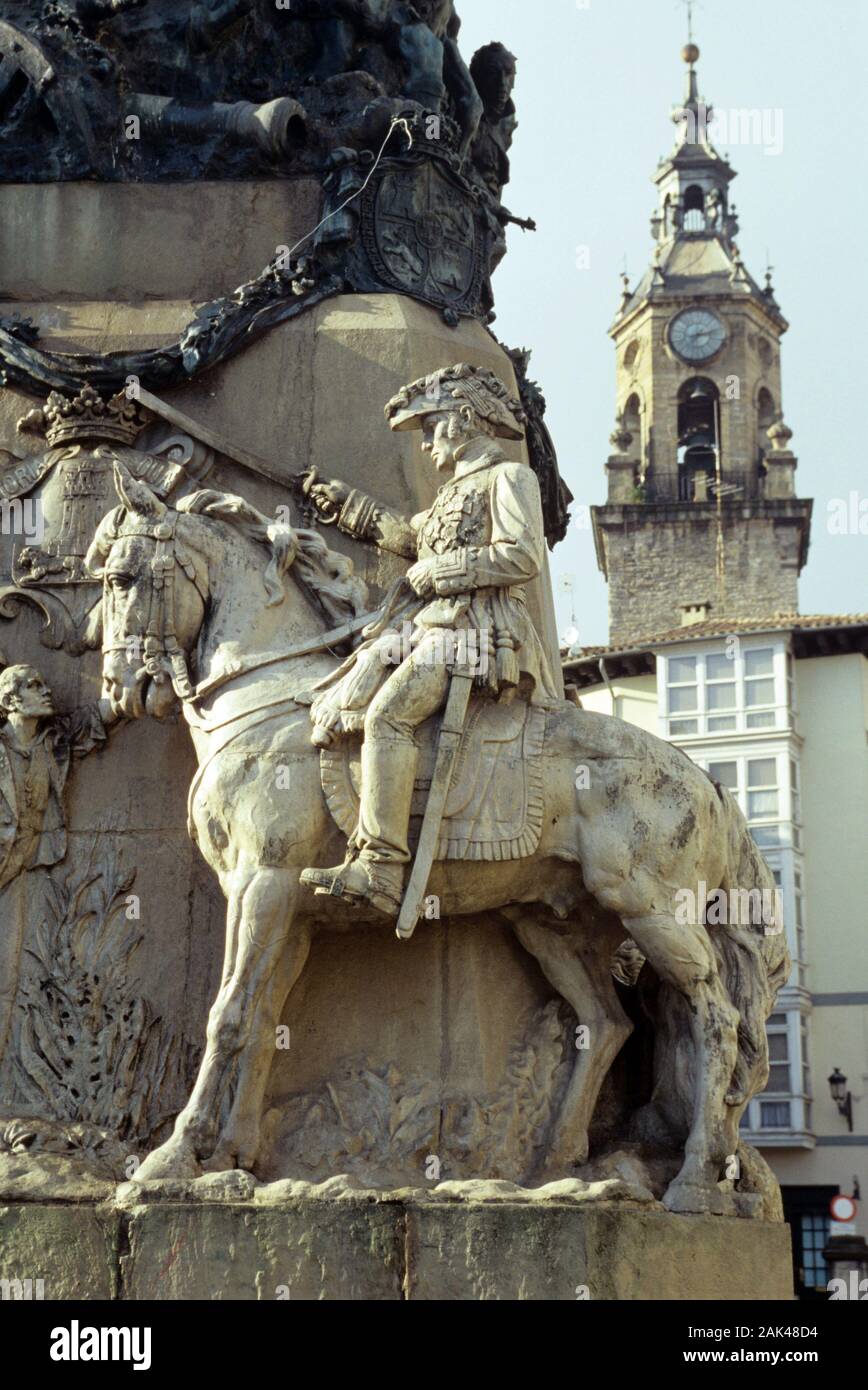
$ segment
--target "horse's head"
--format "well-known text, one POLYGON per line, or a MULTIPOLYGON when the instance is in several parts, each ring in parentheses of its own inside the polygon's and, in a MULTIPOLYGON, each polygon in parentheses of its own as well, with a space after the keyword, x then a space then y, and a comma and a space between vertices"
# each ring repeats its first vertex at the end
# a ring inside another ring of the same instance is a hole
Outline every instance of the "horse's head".
POLYGON ((135 479, 119 460, 115 459, 115 484, 123 504, 109 512, 100 524, 85 561, 90 572, 103 581, 103 680, 114 710, 129 717, 165 717, 178 699, 191 695, 188 659, 202 624, 208 591, 207 561, 185 543, 183 514, 165 505, 147 485, 135 479))
POLYGON ((347 557, 330 551, 317 533, 274 522, 239 496, 205 489, 182 498, 175 509, 168 506, 115 457, 115 484, 122 503, 102 519, 85 561, 91 573, 103 580, 103 675, 106 692, 116 711, 130 717, 167 716, 177 699, 188 700, 193 694, 189 666, 207 615, 208 636, 203 632, 198 654, 204 662, 214 655, 206 646, 225 644, 251 652, 273 650, 275 641, 327 630, 364 611, 366 592, 347 557), (292 568, 301 601, 282 609, 288 592, 286 578, 292 568))

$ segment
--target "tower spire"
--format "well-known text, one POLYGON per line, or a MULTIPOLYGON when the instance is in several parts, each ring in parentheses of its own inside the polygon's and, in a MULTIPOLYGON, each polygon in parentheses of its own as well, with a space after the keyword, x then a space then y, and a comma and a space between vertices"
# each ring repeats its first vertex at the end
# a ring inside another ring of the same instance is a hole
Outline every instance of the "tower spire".
POLYGON ((737 232, 734 209, 730 207, 728 189, 735 173, 714 147, 709 134, 709 125, 713 116, 713 108, 699 93, 697 66, 701 51, 693 40, 693 6, 688 9, 689 41, 680 52, 687 67, 685 97, 672 111, 672 119, 677 128, 675 147, 669 156, 660 161, 654 180, 658 188, 658 209, 652 221, 653 234, 659 243, 666 244, 681 240, 685 235, 714 237, 729 243, 737 232))
POLYGON ((672 109, 672 120, 679 128, 678 145, 701 147, 718 158, 711 145, 708 135, 708 126, 713 116, 713 109, 699 94, 698 77, 696 66, 700 56, 700 49, 691 38, 681 51, 681 56, 687 67, 685 79, 685 93, 683 101, 672 109))

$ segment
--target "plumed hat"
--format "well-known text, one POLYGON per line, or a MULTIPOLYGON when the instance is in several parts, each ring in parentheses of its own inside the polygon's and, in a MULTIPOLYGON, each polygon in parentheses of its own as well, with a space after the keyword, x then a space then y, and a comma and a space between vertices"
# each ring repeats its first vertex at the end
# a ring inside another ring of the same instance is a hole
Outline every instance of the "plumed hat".
POLYGON ((423 420, 427 415, 467 405, 483 420, 489 424, 497 437, 519 440, 524 437, 523 425, 525 417, 520 401, 510 395, 502 381, 488 369, 462 363, 434 372, 404 387, 386 404, 385 413, 391 429, 397 431, 421 429, 423 420))

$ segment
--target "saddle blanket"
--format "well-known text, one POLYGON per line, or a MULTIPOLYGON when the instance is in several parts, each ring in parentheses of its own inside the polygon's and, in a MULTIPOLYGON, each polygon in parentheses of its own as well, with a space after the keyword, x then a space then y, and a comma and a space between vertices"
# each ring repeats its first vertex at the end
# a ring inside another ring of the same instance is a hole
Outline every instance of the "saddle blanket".
MULTIPOLYGON (((543 750, 546 710, 517 700, 508 705, 482 699, 471 701, 465 728, 453 771, 436 859, 441 860, 503 861, 519 859, 534 854, 539 844, 543 820, 543 750)), ((361 736, 353 735, 321 753, 321 780, 327 803, 337 826, 350 838, 358 823, 361 736)), ((416 730, 420 750, 410 825, 410 848, 415 851, 433 771, 440 720, 438 714, 416 730)))

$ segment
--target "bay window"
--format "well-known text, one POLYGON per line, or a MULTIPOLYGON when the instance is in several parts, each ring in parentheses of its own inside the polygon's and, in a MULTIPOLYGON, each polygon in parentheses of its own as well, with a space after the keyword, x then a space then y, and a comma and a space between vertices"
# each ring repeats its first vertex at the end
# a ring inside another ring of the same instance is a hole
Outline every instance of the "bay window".
POLYGON ((747 646, 731 639, 732 645, 722 650, 667 656, 661 653, 660 664, 664 673, 665 695, 661 714, 664 721, 664 733, 673 738, 710 736, 721 734, 791 727, 791 659, 782 646, 747 646))

